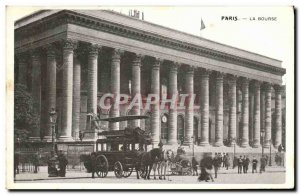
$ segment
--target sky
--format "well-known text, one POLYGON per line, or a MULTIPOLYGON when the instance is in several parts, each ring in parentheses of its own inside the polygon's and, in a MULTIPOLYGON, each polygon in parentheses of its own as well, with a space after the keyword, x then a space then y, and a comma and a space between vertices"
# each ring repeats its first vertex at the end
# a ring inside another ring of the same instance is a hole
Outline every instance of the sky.
MULTIPOLYGON (((282 67, 287 68, 294 67, 294 53, 293 14, 291 7, 211 7, 184 7, 180 6, 174 7, 170 6, 150 7, 140 7, 129 6, 125 7, 80 7, 85 9, 110 9, 124 14, 128 14, 130 10, 138 10, 144 12, 145 20, 157 24, 178 30, 218 42, 273 58, 282 61, 282 67), (259 21, 257 17, 276 17, 276 21, 259 21), (222 19, 222 17, 236 16, 239 20, 235 21, 222 19), (206 27, 206 28, 200 31, 201 17, 206 27)), ((21 18, 29 14, 42 8, 50 8, 48 7, 22 7, 22 9, 13 9, 11 15, 13 20, 21 18)), ((286 83, 286 76, 283 76, 283 83, 286 83)))

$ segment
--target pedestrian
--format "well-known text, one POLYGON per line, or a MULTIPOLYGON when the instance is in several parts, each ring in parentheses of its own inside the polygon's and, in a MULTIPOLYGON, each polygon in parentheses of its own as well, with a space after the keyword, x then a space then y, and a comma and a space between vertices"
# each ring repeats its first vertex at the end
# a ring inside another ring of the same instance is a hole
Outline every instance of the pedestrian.
POLYGON ((94 178, 94 175, 97 170, 96 169, 97 165, 96 158, 96 154, 97 153, 93 152, 91 154, 91 166, 92 178, 94 178))
POLYGON ((244 163, 245 169, 245 173, 249 172, 248 171, 248 168, 250 163, 250 159, 247 157, 249 156, 245 157, 245 162, 244 163))
POLYGON ((225 160, 226 162, 226 155, 227 154, 223 153, 222 158, 222 166, 223 168, 226 167, 225 160))
POLYGON ((56 177, 58 176, 57 163, 57 158, 55 154, 55 151, 51 151, 51 154, 49 158, 48 159, 48 177, 56 177))
POLYGON ((19 174, 19 154, 18 153, 14 153, 14 176, 16 176, 16 174, 19 174))
POLYGON ((238 159, 235 155, 233 158, 233 167, 232 167, 234 170, 237 165, 238 167, 238 159))
POLYGON ((212 161, 215 175, 215 178, 217 178, 217 173, 219 168, 220 168, 222 160, 221 154, 219 155, 218 156, 216 152, 215 155, 215 157, 213 159, 213 163, 212 161))
POLYGON ((254 157, 253 156, 252 165, 252 173, 256 172, 257 174, 257 166, 258 162, 256 158, 254 157))
POLYGON ((59 171, 59 176, 64 177, 65 177, 66 173, 66 167, 68 163, 68 161, 64 154, 63 154, 62 150, 60 150, 58 155, 59 171))
POLYGON ((213 154, 209 153, 204 153, 204 157, 203 158, 200 162, 200 168, 201 172, 198 178, 198 181, 204 181, 204 179, 207 183, 209 179, 210 180, 213 182, 214 182, 214 180, 211 173, 213 168, 213 159, 211 155, 213 154))
POLYGON ((193 176, 196 176, 194 175, 198 176, 198 163, 195 157, 193 157, 192 160, 192 164, 193 176))
POLYGON ((265 162, 267 166, 269 160, 269 156, 267 155, 265 155, 265 160, 267 162, 265 162))
POLYGON ((34 167, 34 173, 38 173, 38 168, 40 163, 39 156, 38 154, 35 154, 31 157, 33 157, 32 160, 34 167))
POLYGON ((265 172, 266 161, 266 157, 262 156, 264 157, 261 157, 260 164, 260 173, 265 172))
POLYGON ((242 173, 243 161, 242 156, 240 156, 238 160, 238 174, 241 174, 242 173))
POLYGON ((228 153, 226 153, 225 160, 225 165, 227 171, 230 165, 230 158, 228 153))

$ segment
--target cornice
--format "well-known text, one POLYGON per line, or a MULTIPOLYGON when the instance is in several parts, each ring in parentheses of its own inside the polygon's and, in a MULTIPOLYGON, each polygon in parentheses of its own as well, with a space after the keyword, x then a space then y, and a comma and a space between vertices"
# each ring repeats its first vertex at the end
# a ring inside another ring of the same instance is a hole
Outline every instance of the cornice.
POLYGON ((127 26, 106 21, 90 16, 85 15, 69 10, 63 10, 59 12, 27 25, 19 28, 15 30, 15 37, 17 41, 20 37, 29 36, 40 33, 47 30, 63 24, 72 24, 77 25, 96 30, 113 34, 124 37, 160 46, 201 56, 215 59, 221 61, 234 64, 241 66, 266 72, 281 76, 285 74, 286 70, 280 67, 276 67, 271 65, 236 56, 223 52, 213 50, 189 43, 152 33, 144 31, 127 26))

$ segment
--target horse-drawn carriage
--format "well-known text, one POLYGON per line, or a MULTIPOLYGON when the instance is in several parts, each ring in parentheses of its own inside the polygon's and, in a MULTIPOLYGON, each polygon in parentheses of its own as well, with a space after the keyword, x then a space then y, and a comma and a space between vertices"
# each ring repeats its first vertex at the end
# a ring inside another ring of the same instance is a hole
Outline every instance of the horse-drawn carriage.
POLYGON ((170 171, 172 175, 192 175, 192 164, 190 160, 190 157, 187 156, 183 148, 179 147, 181 148, 178 148, 176 156, 173 155, 172 159, 171 157, 170 170, 170 171))
MULTIPOLYGON (((147 146, 151 144, 151 136, 144 131, 139 128, 128 128, 128 127, 123 130, 109 131, 103 131, 97 134, 102 137, 96 141, 96 162, 96 166, 95 170, 97 175, 102 178, 106 177, 109 171, 113 171, 117 178, 129 177, 132 173, 135 168, 137 170, 139 159, 139 155, 147 150, 147 146)), ((100 119, 100 121, 116 122, 132 120, 146 119, 148 116, 125 116, 123 117, 117 117, 104 119, 100 119)), ((89 155, 84 157, 83 158, 84 164, 88 172, 91 172, 92 167, 91 156, 89 155)))

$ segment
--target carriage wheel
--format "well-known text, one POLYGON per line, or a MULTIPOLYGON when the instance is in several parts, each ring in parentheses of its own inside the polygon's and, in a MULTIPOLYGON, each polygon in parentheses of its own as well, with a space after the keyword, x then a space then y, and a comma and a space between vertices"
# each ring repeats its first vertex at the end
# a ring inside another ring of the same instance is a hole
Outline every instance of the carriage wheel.
POLYGON ((184 159, 180 161, 180 165, 184 168, 192 167, 191 166, 191 162, 190 164, 189 160, 184 159))
POLYGON ((126 167, 128 168, 124 168, 123 173, 123 177, 127 178, 128 177, 132 174, 133 170, 133 168, 131 167, 126 167))
POLYGON ((177 167, 176 163, 171 163, 170 167, 171 173, 171 175, 177 175, 178 171, 177 173, 177 167))
POLYGON ((103 155, 101 155, 96 158, 97 164, 97 172, 96 172, 98 176, 98 177, 103 178, 107 176, 108 172, 108 163, 107 158, 103 155))
POLYGON ((192 169, 190 168, 186 171, 186 175, 191 176, 192 174, 192 169))
POLYGON ((116 177, 119 178, 123 177, 123 168, 122 164, 118 161, 114 164, 114 172, 116 177))

